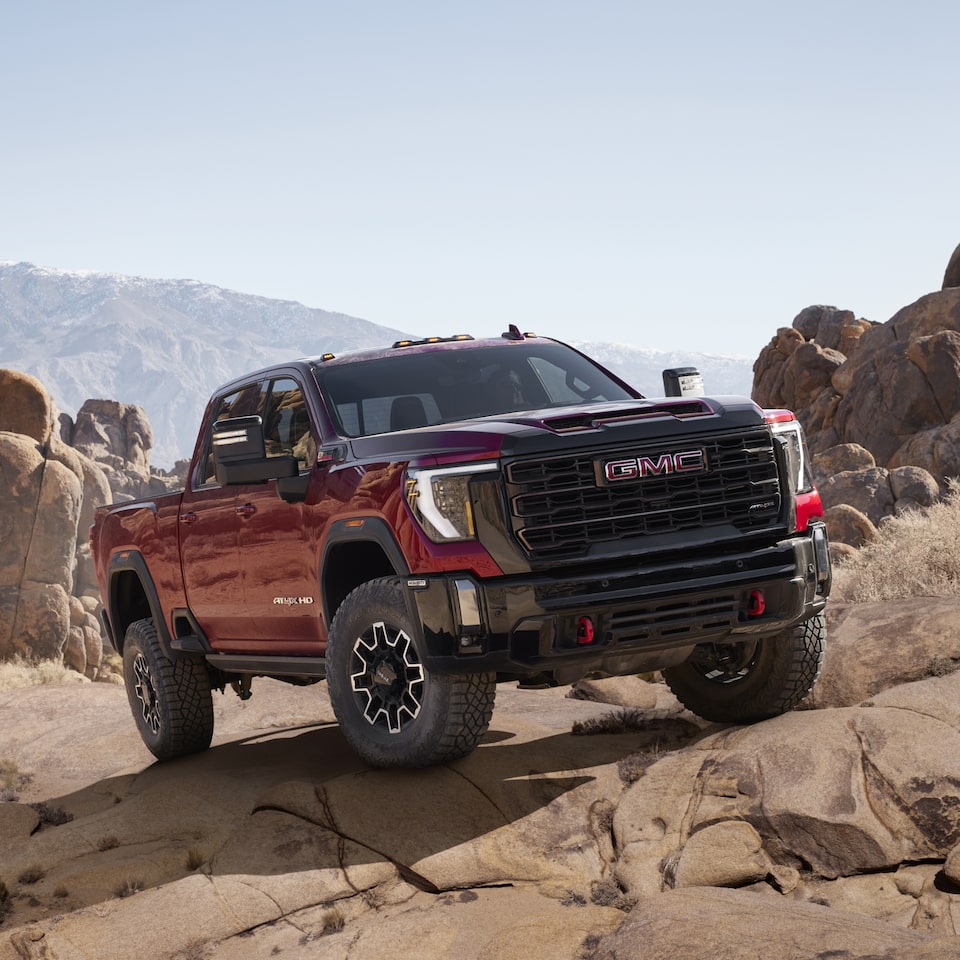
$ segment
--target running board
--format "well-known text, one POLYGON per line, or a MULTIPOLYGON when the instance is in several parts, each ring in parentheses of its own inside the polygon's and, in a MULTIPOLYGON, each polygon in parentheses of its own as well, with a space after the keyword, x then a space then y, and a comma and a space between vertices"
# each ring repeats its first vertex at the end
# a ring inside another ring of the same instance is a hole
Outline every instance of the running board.
POLYGON ((206 654, 207 663, 225 673, 233 673, 272 677, 301 676, 321 679, 325 678, 325 659, 321 657, 269 656, 230 654, 206 654))

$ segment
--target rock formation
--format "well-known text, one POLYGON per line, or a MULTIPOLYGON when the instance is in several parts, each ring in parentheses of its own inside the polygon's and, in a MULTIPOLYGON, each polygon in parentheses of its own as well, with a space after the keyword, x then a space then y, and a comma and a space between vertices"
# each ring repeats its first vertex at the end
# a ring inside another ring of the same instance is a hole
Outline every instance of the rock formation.
POLYGON ((152 475, 149 469, 150 427, 141 408, 92 400, 82 418, 81 445, 72 447, 63 437, 64 427, 47 390, 34 376, 10 370, 0 370, 0 477, 4 507, 0 515, 0 661, 19 654, 29 659, 59 659, 91 678, 98 676, 103 644, 97 613, 99 604, 86 535, 97 505, 172 489, 179 481, 152 475))
POLYGON ((825 504, 832 541, 856 547, 876 536, 872 529, 887 516, 934 503, 943 492, 947 479, 960 474, 960 247, 948 266, 943 290, 931 293, 900 310, 887 323, 875 324, 832 306, 808 306, 763 349, 754 366, 753 398, 762 406, 793 409, 804 426, 813 460, 813 471, 825 504))
MULTIPOLYGON (((647 684, 631 723, 606 724, 631 713, 549 691, 521 691, 504 683, 488 739, 475 753, 453 764, 420 770, 373 770, 355 758, 335 723, 325 690, 262 681, 249 702, 217 699, 218 745, 205 755, 152 765, 134 730, 122 690, 104 685, 0 691, 6 751, 36 777, 23 786, 23 798, 0 804, 0 877, 14 895, 0 924, 0 960, 58 956, 82 960, 128 960, 132 944, 151 943, 151 957, 236 959, 277 955, 339 957, 417 956, 418 960, 647 960, 661 958, 913 960, 960 958, 960 807, 955 766, 960 746, 960 673, 903 683, 885 666, 880 682, 894 685, 861 702, 799 711, 749 727, 707 726, 681 709, 662 684, 647 684), (72 729, 41 719, 66 707, 72 729)), ((592 683, 590 692, 619 703, 637 693, 636 677, 592 683)), ((899 638, 916 613, 890 605, 883 631, 899 638)), ((950 649, 958 649, 960 637, 953 617, 942 622, 950 649)))
POLYGON ((960 244, 954 251, 948 263, 945 273, 942 285, 942 289, 946 289, 950 287, 960 287, 960 244))

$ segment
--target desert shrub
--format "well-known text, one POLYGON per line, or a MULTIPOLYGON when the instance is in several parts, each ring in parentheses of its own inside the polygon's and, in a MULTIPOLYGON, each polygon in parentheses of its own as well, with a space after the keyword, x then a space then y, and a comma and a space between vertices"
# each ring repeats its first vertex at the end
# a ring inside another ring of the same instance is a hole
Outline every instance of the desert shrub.
POLYGON ((611 906, 629 912, 636 904, 636 898, 625 894, 613 878, 595 881, 591 884, 591 903, 600 906, 611 906))
POLYGON ((646 773, 647 769, 659 760, 663 755, 657 744, 649 751, 637 752, 619 760, 617 764, 618 775, 622 782, 629 785, 636 782, 646 773))
POLYGON ((45 870, 38 864, 34 864, 24 869, 17 878, 19 883, 26 885, 30 885, 38 882, 44 878, 45 874, 45 870))
POLYGON ((0 880, 0 923, 13 912, 13 904, 11 894, 4 881, 0 880))
POLYGON ((575 721, 571 731, 573 735, 582 735, 619 734, 646 730, 650 725, 650 718, 639 709, 625 707, 620 709, 581 721, 575 721))
POLYGON ((952 480, 945 499, 924 510, 911 510, 883 522, 878 539, 835 565, 832 598, 855 602, 888 601, 921 597, 960 597, 960 551, 955 547, 960 540, 960 482, 952 480))
POLYGON ((120 843, 119 838, 112 834, 101 837, 97 844, 98 851, 105 852, 111 849, 118 847, 120 843))
POLYGON ((40 817, 41 825, 57 826, 71 821, 74 819, 73 815, 61 807, 54 806, 44 801, 31 803, 28 805, 37 812, 40 817))

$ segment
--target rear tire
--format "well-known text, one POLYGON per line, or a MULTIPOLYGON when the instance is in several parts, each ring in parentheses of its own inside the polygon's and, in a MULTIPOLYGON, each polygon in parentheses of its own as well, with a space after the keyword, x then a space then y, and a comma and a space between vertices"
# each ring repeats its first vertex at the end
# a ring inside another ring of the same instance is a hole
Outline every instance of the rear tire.
POLYGON ((163 654, 153 619, 143 619, 130 624, 126 631, 123 648, 124 679, 129 703, 140 734, 145 744, 158 760, 165 760, 206 749, 211 743, 214 725, 213 706, 209 674, 203 661, 195 658, 170 659, 163 654))
POLYGON ((780 715, 798 705, 812 689, 823 663, 826 634, 825 619, 822 612, 797 626, 790 628, 775 636, 733 644, 701 644, 686 662, 662 671, 667 685, 684 706, 705 720, 734 723, 749 723, 780 715))
POLYGON ((345 737, 359 756, 373 766, 425 766, 455 760, 472 752, 489 726, 496 695, 495 673, 477 673, 452 675, 431 673, 422 663, 419 633, 408 616, 401 586, 391 579, 377 579, 353 589, 340 606, 330 627, 327 651, 327 679, 331 703, 345 737))

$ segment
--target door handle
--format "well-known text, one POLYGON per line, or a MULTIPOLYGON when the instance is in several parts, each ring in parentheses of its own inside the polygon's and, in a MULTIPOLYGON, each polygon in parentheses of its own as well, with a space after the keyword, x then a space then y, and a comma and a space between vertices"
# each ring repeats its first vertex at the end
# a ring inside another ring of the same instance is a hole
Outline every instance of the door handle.
POLYGON ((256 512, 256 507, 250 503, 236 506, 235 511, 240 517, 252 517, 256 512))
POLYGON ((193 510, 188 512, 179 514, 179 522, 186 524, 193 524, 200 518, 193 510))

